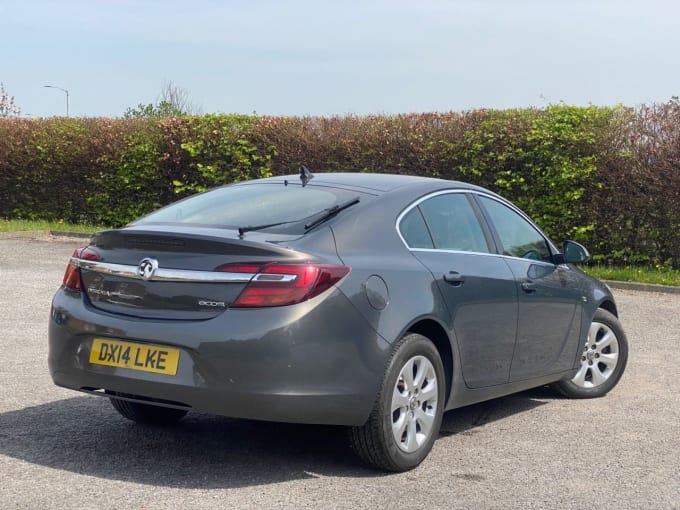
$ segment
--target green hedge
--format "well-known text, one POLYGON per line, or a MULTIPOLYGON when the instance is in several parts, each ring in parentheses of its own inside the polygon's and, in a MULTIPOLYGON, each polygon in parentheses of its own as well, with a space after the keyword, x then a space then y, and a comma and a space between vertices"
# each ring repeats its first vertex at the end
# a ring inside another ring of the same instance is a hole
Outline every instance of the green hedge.
POLYGON ((256 117, 237 115, 210 115, 199 117, 121 120, 105 119, 0 119, 0 218, 62 220, 73 223, 85 222, 118 226, 178 198, 228 182, 270 176, 272 148, 260 148, 251 141, 257 122, 256 117))
POLYGON ((556 240, 571 238, 586 243, 599 262, 680 266, 680 105, 676 99, 664 104, 646 105, 638 108, 553 105, 541 109, 491 110, 387 116, 296 117, 265 117, 234 115, 213 115, 156 119, 0 119, 0 217, 99 223, 117 226, 178 198, 224 183, 294 172, 304 163, 314 171, 366 171, 415 174, 468 181, 491 188, 523 207, 556 240))

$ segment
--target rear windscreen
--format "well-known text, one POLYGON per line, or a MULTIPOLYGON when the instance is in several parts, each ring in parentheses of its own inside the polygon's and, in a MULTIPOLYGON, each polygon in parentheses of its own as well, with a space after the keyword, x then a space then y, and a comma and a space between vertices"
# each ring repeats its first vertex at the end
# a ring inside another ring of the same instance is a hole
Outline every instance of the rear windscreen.
POLYGON ((246 184, 221 187, 189 198, 160 209, 133 223, 135 225, 158 223, 190 224, 200 226, 231 228, 235 229, 282 223, 284 224, 261 230, 285 233, 302 233, 307 220, 313 219, 326 210, 358 197, 362 200, 371 196, 354 191, 334 188, 309 186, 303 187, 298 184, 268 183, 246 184))

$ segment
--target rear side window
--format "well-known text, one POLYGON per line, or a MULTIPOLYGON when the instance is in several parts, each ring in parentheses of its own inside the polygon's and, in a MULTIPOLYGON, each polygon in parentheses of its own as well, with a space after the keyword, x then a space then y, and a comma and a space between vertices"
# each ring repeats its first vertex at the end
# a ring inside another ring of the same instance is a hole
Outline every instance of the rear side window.
POLYGON ((400 232, 406 243, 411 248, 419 248, 430 249, 434 248, 433 242, 426 225, 419 207, 415 207, 406 214, 399 225, 400 232))
POLYGON ((503 246, 503 254, 514 257, 551 262, 552 256, 545 239, 535 227, 514 210, 495 200, 479 196, 480 200, 487 211, 494 225, 503 246))
POLYGON ((200 226, 234 228, 256 226, 280 223, 285 225, 261 229, 265 231, 285 233, 304 233, 304 222, 312 216, 357 197, 363 201, 372 196, 361 193, 336 188, 307 186, 303 187, 298 184, 273 183, 269 184, 258 183, 221 187, 183 200, 156 211, 135 222, 135 225, 154 223, 164 223, 187 224, 200 226))
POLYGON ((476 215, 465 194, 459 193, 449 193, 435 196, 424 201, 418 206, 429 228, 435 249, 483 253, 489 253, 488 245, 482 229, 476 215))

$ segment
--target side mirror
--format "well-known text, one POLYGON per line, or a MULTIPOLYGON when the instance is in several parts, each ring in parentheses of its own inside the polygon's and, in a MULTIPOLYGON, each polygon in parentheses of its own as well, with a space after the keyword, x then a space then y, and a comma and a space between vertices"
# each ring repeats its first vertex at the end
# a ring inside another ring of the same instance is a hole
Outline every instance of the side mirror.
POLYGON ((563 253, 561 256, 561 263, 571 263, 575 264, 587 262, 590 258, 590 254, 586 248, 580 244, 574 241, 567 240, 563 244, 563 253))

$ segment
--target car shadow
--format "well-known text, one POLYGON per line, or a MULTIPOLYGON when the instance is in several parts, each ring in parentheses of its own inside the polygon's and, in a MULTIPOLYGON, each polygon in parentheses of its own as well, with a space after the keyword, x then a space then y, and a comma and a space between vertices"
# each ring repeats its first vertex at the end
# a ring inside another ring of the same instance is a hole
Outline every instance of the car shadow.
MULTIPOLYGON (((47 467, 109 479, 178 488, 232 488, 254 486, 323 476, 364 477, 385 476, 383 472, 366 467, 355 458, 348 447, 346 429, 342 427, 286 424, 232 419, 195 413, 191 413, 174 427, 162 428, 138 425, 119 416, 104 398, 76 397, 0 414, 0 454, 47 467)), ((447 412, 444 417, 441 435, 468 433, 483 425, 545 404, 545 397, 523 393, 447 412)))
POLYGON ((470 435, 476 433, 482 426, 513 415, 528 411, 546 404, 553 400, 562 398, 546 387, 540 387, 515 394, 448 411, 444 415, 440 431, 440 437, 461 434, 470 435))

